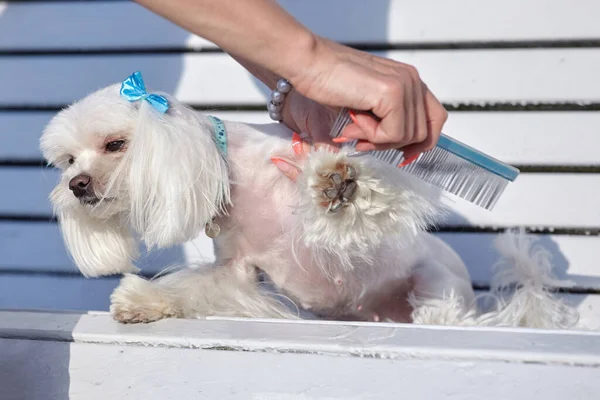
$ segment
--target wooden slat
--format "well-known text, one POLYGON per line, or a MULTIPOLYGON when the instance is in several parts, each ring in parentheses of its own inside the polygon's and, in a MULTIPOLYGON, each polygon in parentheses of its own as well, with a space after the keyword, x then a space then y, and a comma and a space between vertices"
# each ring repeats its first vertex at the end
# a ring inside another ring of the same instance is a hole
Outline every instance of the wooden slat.
MULTIPOLYGON (((78 274, 78 271, 66 250, 58 225, 53 223, 36 223, 0 222, 0 271, 25 272, 42 272, 78 274), (35 245, 35 252, 31 247, 35 245)), ((165 269, 166 267, 204 260, 209 261, 214 259, 212 241, 203 234, 192 242, 179 246, 174 246, 168 249, 148 251, 142 246, 140 248, 141 258, 135 263, 144 275, 152 275, 165 269)))
POLYGON ((58 182, 59 174, 57 170, 50 168, 45 169, 37 168, 26 168, 10 167, 8 168, 0 168, 0 184, 4 188, 0 194, 0 214, 5 214, 9 213, 18 214, 46 214, 50 215, 52 211, 48 197, 51 191, 58 182))
MULTIPOLYGON (((575 289, 587 289, 600 290, 600 269, 597 262, 600 256, 600 237, 596 236, 541 235, 534 235, 537 241, 536 245, 546 250, 550 254, 553 268, 552 272, 558 279, 572 281, 575 289)), ((458 253, 468 268, 472 281, 476 285, 489 286, 493 266, 498 262, 500 255, 494 246, 494 241, 497 237, 497 234, 479 233, 435 233, 439 237, 458 253)))
MULTIPOLYGON (((70 103, 103 86, 120 82, 135 70, 142 70, 148 89, 173 93, 182 101, 200 105, 264 104, 268 90, 226 54, 188 54, 184 55, 131 55, 82 57, 78 56, 52 57, 0 57, 0 105, 53 105, 70 103)), ((592 102, 600 100, 600 83, 595 66, 600 64, 600 49, 545 49, 541 50, 471 51, 434 51, 422 52, 394 51, 386 53, 389 57, 418 66, 421 76, 440 100, 446 103, 529 102, 592 102)))
POLYGON ((457 225, 511 226, 520 225, 548 227, 596 227, 600 226, 600 208, 597 207, 596 200, 600 194, 600 174, 521 174, 514 183, 509 184, 496 206, 491 212, 475 206, 461 199, 448 197, 448 203, 452 208, 452 214, 447 218, 447 223, 457 225))
POLYGON ((121 279, 117 276, 97 279, 87 279, 78 276, 74 277, 34 275, 20 275, 0 274, 0 309, 20 308, 25 309, 62 310, 102 310, 107 311, 110 304, 110 295, 121 279))
POLYGON ((468 362, 445 358, 442 351, 435 357, 427 359, 411 357, 403 360, 379 359, 309 354, 252 353, 156 347, 71 343, 1 339, 0 352, 7 355, 8 366, 1 370, 0 380, 8 400, 43 398, 63 398, 93 400, 128 397, 148 400, 179 399, 224 399, 231 400, 254 399, 266 400, 351 399, 389 400, 401 395, 416 400, 440 399, 449 397, 524 400, 538 396, 546 400, 561 400, 565 399, 594 400, 598 398, 596 366, 574 366, 570 364, 505 363, 477 360, 468 362), (36 385, 28 384, 32 379, 36 385))
MULTIPOLYGON (((572 227, 600 227, 600 209, 596 201, 600 196, 600 174, 521 174, 516 181, 510 184, 492 212, 477 207, 463 200, 449 195, 447 200, 454 212, 446 219, 445 224, 458 225, 512 226, 519 225, 553 227, 567 226, 572 227)), ((0 193, 0 214, 51 214, 51 206, 47 197, 58 180, 58 172, 53 169, 25 168, 0 168, 0 185, 5 188, 11 188, 0 193)))
MULTIPOLYGON (((316 33, 340 41, 358 43, 390 43, 539 40, 598 38, 600 31, 595 16, 600 14, 600 7, 595 0, 579 0, 575 8, 569 0, 549 0, 542 6, 536 3, 525 3, 515 0, 487 4, 477 0, 462 0, 445 3, 434 0, 413 1, 407 0, 283 0, 279 3, 316 33)), ((213 47, 210 43, 187 32, 131 2, 94 2, 51 2, 44 4, 10 3, 1 10, 0 49, 61 49, 141 47, 213 47)))
POLYGON ((253 353, 266 351, 284 353, 323 354, 355 357, 384 356, 389 359, 430 358, 444 357, 462 361, 488 360, 523 363, 529 362, 571 364, 576 361, 581 366, 600 364, 600 333, 578 330, 553 330, 550 336, 547 330, 505 327, 501 329, 455 327, 371 322, 232 318, 228 317, 210 317, 198 319, 167 319, 153 323, 124 325, 116 322, 105 312, 48 312, 15 310, 0 312, 0 338, 61 340, 82 343, 112 344, 157 347, 185 348, 238 351, 253 353))
POLYGON ((15 160, 36 159, 41 159, 41 154, 39 148, 39 140, 45 126, 56 113, 42 112, 26 112, 24 113, 0 113, 0 135, 3 141, 3 145, 0 151, 0 160, 7 159, 15 160))
MULTIPOLYGON (((125 1, 121 2, 109 1, 77 2, 62 2, 8 3, 0 13, 1 24, 0 31, 0 49, 6 50, 23 49, 86 49, 118 47, 159 47, 172 46, 183 47, 191 34, 133 2, 125 1), (29 28, 23 32, 24 26, 29 28)), ((213 47, 212 43, 204 41, 204 44, 213 47)))
POLYGON ((498 112, 491 113, 483 112, 451 112, 444 129, 445 133, 479 150, 510 164, 541 165, 600 165, 600 154, 595 149, 600 137, 600 112, 583 113, 579 112, 498 112))
MULTIPOLYGON (((78 274, 77 270, 65 249, 57 224, 2 222, 0 226, 0 271, 11 271, 25 273, 43 272, 50 273, 67 273, 78 274), (35 243, 35 251, 31 250, 35 243)), ((600 270, 596 261, 600 258, 600 236, 537 235, 538 245, 549 251, 552 257, 553 272, 557 278, 573 281, 576 290, 600 290, 600 270)), ((489 285, 493 266, 500 259, 493 243, 497 235, 488 233, 437 233, 435 234, 452 247, 464 261, 471 275, 474 284, 481 287, 489 285)), ((147 275, 151 275, 173 265, 214 260, 212 242, 203 234, 196 239, 188 243, 165 250, 148 253, 142 248, 143 257, 135 264, 147 275)))
MULTIPOLYGON (((600 153, 596 149, 600 139, 600 112, 559 112, 555 113, 543 112, 451 112, 444 131, 449 135, 497 158, 507 163, 524 165, 600 165, 600 153)), ((0 113, 0 134, 3 139, 3 145, 0 149, 0 160, 18 160, 41 159, 38 142, 45 125, 55 113, 51 112, 23 112, 15 113, 0 113)), ((242 121, 252 123, 265 123, 272 122, 266 112, 232 112, 211 113, 224 119, 242 121)))

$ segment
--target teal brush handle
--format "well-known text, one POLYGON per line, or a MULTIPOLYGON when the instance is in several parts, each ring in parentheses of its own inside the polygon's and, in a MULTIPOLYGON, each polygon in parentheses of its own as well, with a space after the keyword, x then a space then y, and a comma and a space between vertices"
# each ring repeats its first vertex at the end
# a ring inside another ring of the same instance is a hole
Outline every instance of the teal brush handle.
POLYGON ((506 179, 512 181, 516 179, 520 172, 518 169, 500 161, 482 152, 452 138, 442 133, 436 146, 445 150, 474 164, 506 179))

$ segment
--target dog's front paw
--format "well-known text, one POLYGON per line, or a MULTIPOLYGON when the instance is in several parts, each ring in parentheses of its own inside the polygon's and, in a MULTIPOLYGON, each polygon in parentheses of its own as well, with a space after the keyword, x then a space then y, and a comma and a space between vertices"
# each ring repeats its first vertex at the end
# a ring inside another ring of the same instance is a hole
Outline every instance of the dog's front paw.
POLYGON ((160 319, 176 317, 180 314, 165 290, 153 282, 134 275, 127 275, 122 279, 120 284, 111 295, 111 301, 110 312, 113 318, 118 321, 124 323, 146 323, 156 321, 160 319))
POLYGON ((317 169, 315 180, 311 187, 317 192, 317 198, 321 197, 320 205, 326 208, 328 213, 336 213, 349 204, 354 199, 357 189, 357 169, 348 162, 340 160, 334 163, 326 163, 317 169))

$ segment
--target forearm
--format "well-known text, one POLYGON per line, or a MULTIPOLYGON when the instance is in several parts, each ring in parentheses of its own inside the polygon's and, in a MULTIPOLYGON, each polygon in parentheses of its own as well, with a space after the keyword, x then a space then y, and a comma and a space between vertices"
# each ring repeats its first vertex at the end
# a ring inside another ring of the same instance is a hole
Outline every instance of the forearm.
POLYGON ((242 65, 270 71, 274 74, 291 79, 311 63, 310 58, 316 44, 316 37, 273 0, 134 0, 139 4, 164 17, 185 29, 214 43, 238 60, 242 65))
POLYGON ((282 77, 262 66, 257 64, 242 57, 234 55, 230 55, 234 59, 255 77, 265 84, 271 90, 275 89, 277 81, 282 77))

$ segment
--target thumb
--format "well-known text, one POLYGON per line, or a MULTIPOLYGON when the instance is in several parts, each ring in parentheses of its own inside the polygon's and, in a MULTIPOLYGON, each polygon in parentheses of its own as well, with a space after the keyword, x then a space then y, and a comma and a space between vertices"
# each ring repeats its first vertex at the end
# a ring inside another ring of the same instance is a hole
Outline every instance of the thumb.
POLYGON ((300 174, 300 168, 291 161, 287 159, 281 157, 273 156, 271 159, 272 163, 289 179, 295 182, 300 174))

